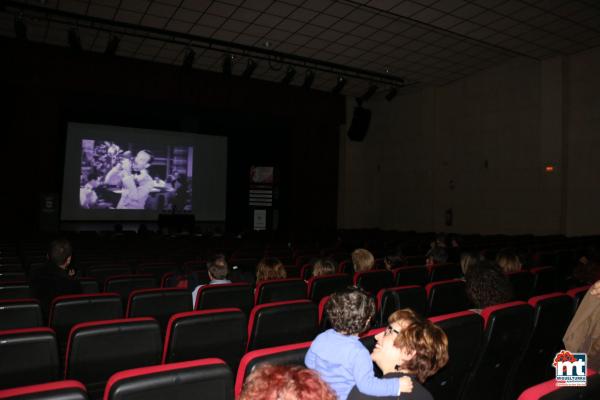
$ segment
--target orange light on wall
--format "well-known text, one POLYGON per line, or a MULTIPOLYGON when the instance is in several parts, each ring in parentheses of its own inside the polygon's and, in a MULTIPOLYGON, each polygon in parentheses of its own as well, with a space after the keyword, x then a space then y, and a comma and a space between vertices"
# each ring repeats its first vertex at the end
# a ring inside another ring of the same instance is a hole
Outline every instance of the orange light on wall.
POLYGON ((554 167, 553 165, 548 165, 545 167, 545 171, 548 172, 553 172, 555 168, 554 167))

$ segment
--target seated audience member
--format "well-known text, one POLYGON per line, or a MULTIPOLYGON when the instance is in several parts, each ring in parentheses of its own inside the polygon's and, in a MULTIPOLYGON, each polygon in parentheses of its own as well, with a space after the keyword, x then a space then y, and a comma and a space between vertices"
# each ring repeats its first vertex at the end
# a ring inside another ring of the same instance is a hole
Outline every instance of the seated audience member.
POLYGON ((522 265, 518 256, 514 251, 508 249, 504 249, 499 252, 496 257, 496 262, 503 272, 506 274, 514 272, 518 272, 522 270, 522 265))
POLYGON ((401 267, 405 265, 405 261, 402 249, 399 245, 393 252, 384 257, 384 265, 385 269, 390 271, 396 268, 401 267))
POLYGON ((270 258, 269 257, 261 259, 257 267, 256 278, 256 282, 280 279, 285 279, 287 276, 286 270, 280 260, 276 258, 270 258))
POLYGON ((573 273, 573 277, 575 280, 575 286, 592 284, 600 279, 600 262, 595 260, 596 259, 591 257, 585 259, 585 262, 580 262, 574 269, 573 273))
POLYGON ((315 371, 299 366, 261 364, 255 368, 252 372, 246 379, 239 400, 336 400, 336 395, 332 390, 319 376, 315 371))
POLYGON ((594 283, 590 289, 590 291, 591 295, 600 298, 600 280, 598 280, 598 281, 594 283))
POLYGON ((325 310, 333 328, 318 335, 312 343, 305 357, 305 365, 318 372, 323 380, 329 384, 341 400, 346 399, 352 387, 356 386, 362 393, 375 396, 397 396, 412 391, 412 383, 409 377, 403 377, 399 379, 380 379, 375 377, 371 358, 367 350, 359 340, 359 334, 368 329, 372 318, 375 312, 375 304, 372 298, 361 289, 354 287, 332 294, 325 310))
POLYGON ((513 300, 514 296, 512 285, 500 268, 496 264, 486 261, 482 261, 468 268, 465 278, 466 281, 465 286, 466 293, 469 299, 475 307, 474 311, 478 312, 487 307, 508 302, 513 300))
POLYGON ((474 265, 480 261, 480 257, 477 253, 467 252, 463 252, 460 257, 460 265, 463 275, 464 276, 472 265, 474 265))
POLYGON ((373 254, 369 251, 365 249, 360 248, 353 251, 351 256, 354 269, 355 272, 360 272, 369 271, 373 269, 374 265, 374 258, 373 254))
POLYGON ((447 262, 448 256, 446 249, 443 247, 433 247, 427 252, 426 257, 426 265, 429 266, 440 264, 443 264, 447 262))
MULTIPOLYGON (((222 254, 217 254, 207 263, 208 275, 210 280, 208 285, 228 284, 232 282, 227 279, 229 272, 228 264, 224 255, 222 254)), ((199 285, 192 291, 192 305, 194 308, 196 303, 196 299, 199 289, 204 285, 199 285)))
POLYGON ((336 273, 336 267, 332 260, 326 259, 319 259, 313 264, 312 275, 314 277, 328 275, 336 273))
POLYGON ((80 294, 82 291, 79 281, 75 278, 76 273, 75 269, 70 268, 72 257, 72 248, 70 242, 65 239, 58 239, 51 242, 47 255, 48 261, 44 266, 36 270, 31 270, 30 275, 31 286, 35 297, 39 299, 44 315, 48 316, 49 306, 53 299, 58 296, 72 294, 80 294))
MULTIPOLYGON (((448 362, 448 339, 443 330, 428 320, 417 316, 411 309, 403 309, 395 312, 388 317, 388 326, 385 331, 375 336, 376 345, 371 354, 372 359, 382 371, 384 379, 391 379, 406 376, 413 378, 414 385, 412 393, 403 393, 399 398, 409 400, 433 400, 432 396, 422 385, 428 377, 433 375, 448 362)), ((399 397, 376 397, 362 394, 355 385, 348 397, 349 400, 383 399, 394 400, 399 397)))

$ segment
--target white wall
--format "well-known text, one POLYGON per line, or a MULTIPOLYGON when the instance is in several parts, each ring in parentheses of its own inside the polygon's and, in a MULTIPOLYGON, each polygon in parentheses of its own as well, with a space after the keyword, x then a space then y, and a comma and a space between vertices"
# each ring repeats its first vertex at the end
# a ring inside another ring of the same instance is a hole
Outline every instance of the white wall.
MULTIPOLYGON (((452 231, 464 233, 492 233, 579 234, 600 233, 600 207, 593 207, 600 199, 600 188, 593 187, 600 177, 600 168, 593 166, 595 154, 600 147, 600 118, 599 109, 600 78, 593 73, 600 70, 600 49, 575 56, 537 61, 519 59, 442 87, 422 89, 401 94, 390 103, 381 98, 373 100, 367 105, 372 111, 372 123, 364 142, 350 142, 346 137, 347 125, 341 129, 339 203, 338 224, 340 228, 377 227, 387 229, 430 231, 452 231), (453 227, 444 226, 444 211, 450 207, 454 213, 453 227), (546 165, 555 166, 552 173, 545 172, 546 165)), ((348 115, 350 121, 353 104, 350 98, 348 115)))

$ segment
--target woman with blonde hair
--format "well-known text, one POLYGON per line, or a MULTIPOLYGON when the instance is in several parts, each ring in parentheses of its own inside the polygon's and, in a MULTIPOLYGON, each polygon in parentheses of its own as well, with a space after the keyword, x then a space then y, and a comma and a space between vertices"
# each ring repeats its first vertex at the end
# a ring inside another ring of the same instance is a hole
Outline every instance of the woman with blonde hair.
POLYGON ((511 250, 506 249, 499 252, 496 257, 496 262, 500 267, 505 274, 514 272, 518 272, 522 270, 522 265, 518 256, 515 252, 511 250))
POLYGON ((280 260, 276 258, 271 258, 267 257, 260 260, 260 261, 257 267, 256 278, 256 282, 258 282, 279 279, 285 279, 287 276, 286 270, 280 260))
POLYGON ((336 272, 336 266, 331 260, 327 259, 319 259, 313 264, 312 275, 314 277, 333 274, 337 273, 336 272))

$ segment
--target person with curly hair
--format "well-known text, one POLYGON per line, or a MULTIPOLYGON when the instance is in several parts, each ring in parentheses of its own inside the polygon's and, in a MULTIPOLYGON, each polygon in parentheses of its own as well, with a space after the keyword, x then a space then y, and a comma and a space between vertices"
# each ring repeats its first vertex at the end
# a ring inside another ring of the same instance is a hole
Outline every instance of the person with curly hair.
MULTIPOLYGON (((443 330, 430 321, 419 316, 409 309, 398 310, 389 316, 387 329, 375 336, 376 344, 371 355, 372 359, 382 371, 385 379, 391 379, 405 376, 409 376, 416 380, 412 392, 405 395, 406 400, 433 400, 432 396, 422 385, 426 379, 434 374, 448 362, 448 339, 443 330)), ((375 397, 362 394, 355 385, 348 397, 349 400, 383 399, 388 400, 396 399, 396 397, 375 397)))
POLYGON ((332 389, 323 381, 315 371, 299 366, 293 366, 262 364, 255 368, 245 381, 239 400, 336 400, 336 396, 332 389))
POLYGON ((256 282, 258 282, 279 279, 285 279, 287 276, 286 270, 280 260, 276 258, 271 258, 267 257, 260 260, 260 261, 257 267, 256 278, 256 282))
POLYGON ((412 392, 412 380, 408 377, 402 377, 398 379, 380 379, 375 377, 371 358, 368 351, 359 340, 359 334, 368 329, 371 320, 375 312, 375 305, 373 299, 365 292, 358 288, 352 287, 331 295, 325 310, 333 328, 318 335, 312 343, 305 357, 305 365, 319 372, 321 378, 331 386, 340 400, 345 400, 352 389, 355 385, 361 393, 374 396, 398 396, 402 393, 412 392))
POLYGON ((465 288, 467 296, 472 303, 477 308, 472 311, 480 312, 483 308, 511 301, 514 299, 514 291, 511 283, 502 271, 498 265, 488 261, 482 261, 468 268, 465 278, 465 288))

